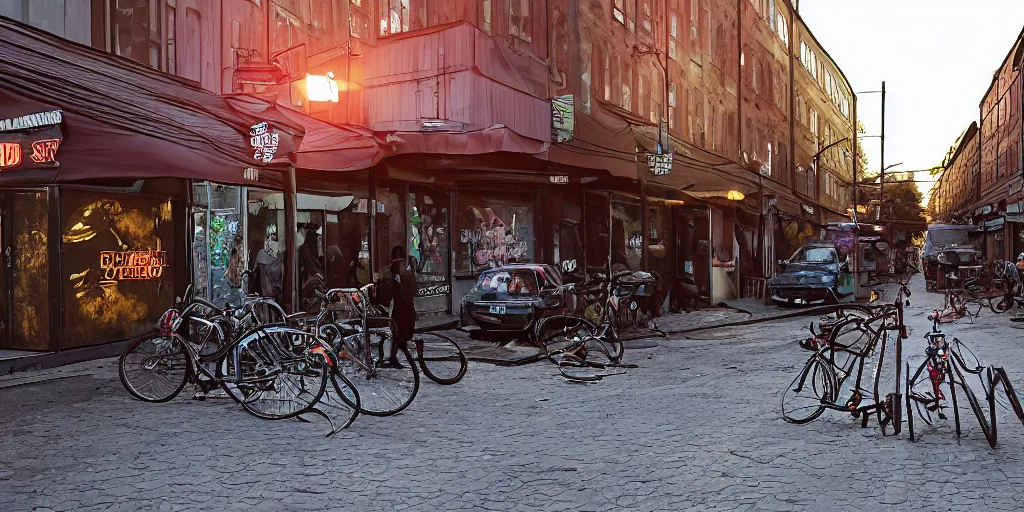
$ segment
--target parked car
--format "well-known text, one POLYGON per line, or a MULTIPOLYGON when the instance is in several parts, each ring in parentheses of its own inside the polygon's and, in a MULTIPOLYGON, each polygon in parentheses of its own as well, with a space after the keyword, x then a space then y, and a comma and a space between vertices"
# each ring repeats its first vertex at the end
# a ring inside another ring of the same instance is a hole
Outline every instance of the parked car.
POLYGON ((570 299, 562 285, 562 275, 556 267, 545 264, 513 264, 484 271, 480 275, 476 284, 462 299, 462 325, 478 325, 482 331, 507 335, 511 337, 527 337, 538 318, 566 312, 570 299))
POLYGON ((841 298, 853 294, 853 278, 848 262, 842 261, 836 248, 829 242, 812 242, 804 245, 788 260, 779 262, 780 271, 776 276, 768 281, 768 291, 770 300, 780 305, 809 305, 830 302, 838 302, 841 298))

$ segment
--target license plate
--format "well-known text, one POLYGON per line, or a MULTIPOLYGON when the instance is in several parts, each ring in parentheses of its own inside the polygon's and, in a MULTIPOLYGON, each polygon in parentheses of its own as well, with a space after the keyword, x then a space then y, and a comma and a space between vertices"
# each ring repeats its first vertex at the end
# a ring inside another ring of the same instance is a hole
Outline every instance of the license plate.
POLYGON ((489 307, 489 313, 493 314, 497 314, 501 315, 505 314, 506 310, 506 306, 500 305, 502 306, 492 305, 490 306, 489 307))

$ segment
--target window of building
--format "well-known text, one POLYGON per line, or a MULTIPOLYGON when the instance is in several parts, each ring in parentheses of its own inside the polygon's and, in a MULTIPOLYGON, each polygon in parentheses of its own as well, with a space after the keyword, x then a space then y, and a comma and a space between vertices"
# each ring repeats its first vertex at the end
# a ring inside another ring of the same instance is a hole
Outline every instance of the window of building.
POLYGON ((603 56, 603 60, 602 79, 604 91, 603 97, 605 101, 610 102, 612 97, 612 89, 611 68, 610 55, 606 47, 603 56))
POLYGON ((668 125, 669 123, 669 129, 671 130, 675 128, 676 107, 676 83, 672 82, 669 86, 668 98, 669 114, 668 125))
POLYGON ((760 73, 759 60, 755 57, 752 58, 752 88, 755 93, 759 91, 759 75, 760 73))
POLYGON ((668 46, 668 52, 669 58, 677 59, 678 35, 678 16, 674 11, 670 16, 670 34, 668 46))
POLYGON ((624 61, 619 57, 619 63, 621 72, 620 89, 621 93, 620 98, 620 106, 627 110, 632 110, 632 70, 628 61, 624 61))
POLYGON ((612 11, 614 19, 625 26, 625 4, 624 0, 613 0, 613 6, 612 11))
POLYGON ((640 14, 641 20, 641 26, 644 32, 648 34, 653 34, 653 25, 652 18, 653 20, 652 0, 640 0, 641 4, 641 10, 640 14))
POLYGON ((788 21, 784 15, 781 11, 776 13, 776 33, 782 42, 788 47, 789 43, 789 36, 788 21))
POLYGON ((509 7, 509 34, 525 42, 531 42, 531 22, 529 6, 530 0, 510 0, 509 7))
POLYGON ((699 61, 700 49, 700 40, 699 36, 700 24, 700 0, 690 0, 690 40, 691 56, 697 58, 699 61))
POLYGON ((626 0, 625 11, 626 22, 625 23, 626 28, 631 32, 636 32, 636 0, 626 0))
POLYGON ((492 34, 492 0, 483 0, 482 9, 482 29, 488 34, 492 34))
POLYGON ((813 108, 809 108, 809 118, 810 128, 815 145, 817 149, 819 141, 818 120, 818 114, 813 108))
POLYGON ((161 35, 160 30, 158 0, 116 0, 111 11, 112 50, 114 54, 131 59, 156 69, 160 69, 160 47, 161 35))
POLYGON ((380 28, 379 35, 384 36, 409 31, 409 21, 410 17, 409 0, 383 0, 379 4, 382 12, 380 13, 379 24, 380 28))

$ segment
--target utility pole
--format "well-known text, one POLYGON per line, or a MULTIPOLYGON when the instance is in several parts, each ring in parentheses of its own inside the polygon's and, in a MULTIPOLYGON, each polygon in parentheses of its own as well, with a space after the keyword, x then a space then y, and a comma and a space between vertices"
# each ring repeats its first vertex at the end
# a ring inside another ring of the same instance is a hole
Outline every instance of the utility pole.
POLYGON ((885 166, 885 129, 886 95, 886 82, 882 80, 881 95, 881 129, 880 170, 881 168, 880 177, 879 220, 881 219, 884 200, 885 166))
POLYGON ((853 200, 852 217, 855 223, 858 222, 857 209, 858 197, 857 199, 858 188, 857 184, 858 178, 859 152, 858 154, 859 136, 859 130, 857 114, 857 94, 852 94, 853 133, 852 140, 853 163, 852 174, 853 200))

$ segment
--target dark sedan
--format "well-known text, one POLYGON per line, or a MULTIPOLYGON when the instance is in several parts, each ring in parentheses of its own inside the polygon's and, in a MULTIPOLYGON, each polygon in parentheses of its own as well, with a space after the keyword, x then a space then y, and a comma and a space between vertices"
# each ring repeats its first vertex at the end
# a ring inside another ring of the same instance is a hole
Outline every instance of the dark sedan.
POLYGON ((840 263, 839 254, 831 243, 815 242, 803 245, 788 261, 780 262, 780 273, 768 281, 769 298, 778 305, 809 305, 836 301, 853 292, 853 280, 847 262, 840 263))
POLYGON ((463 297, 462 304, 463 325, 475 324, 484 331, 506 333, 516 336, 526 334, 538 318, 562 312, 567 302, 560 272, 554 266, 541 264, 515 264, 488 270, 480 275, 476 285, 463 297))

